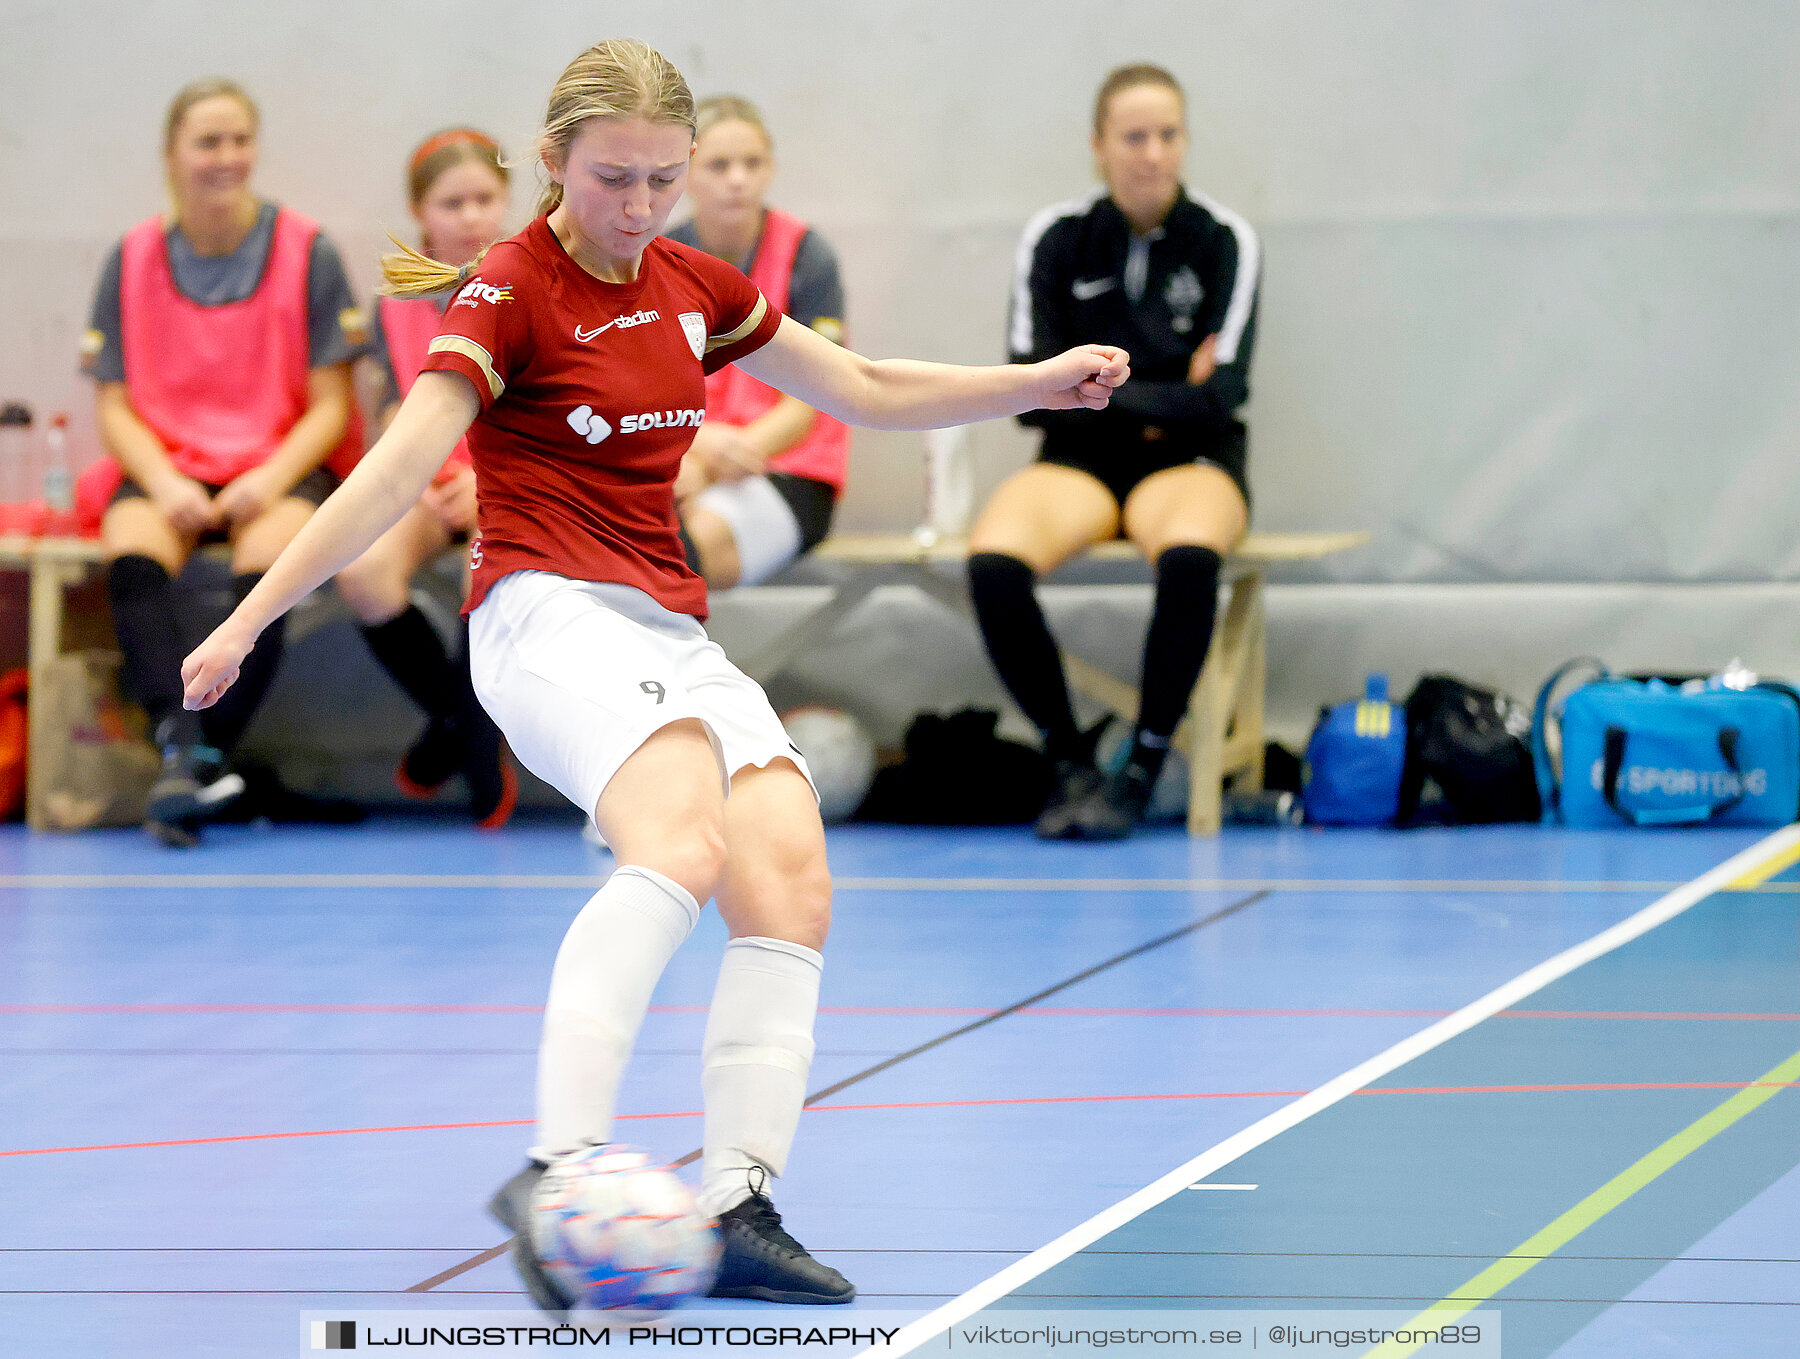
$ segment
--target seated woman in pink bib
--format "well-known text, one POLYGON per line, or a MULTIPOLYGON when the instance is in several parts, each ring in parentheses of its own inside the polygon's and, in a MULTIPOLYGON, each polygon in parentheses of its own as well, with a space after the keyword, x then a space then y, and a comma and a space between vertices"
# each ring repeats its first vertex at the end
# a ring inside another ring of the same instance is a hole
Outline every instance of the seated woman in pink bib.
POLYGON ((251 98, 231 81, 212 79, 194 83, 178 93, 167 112, 162 149, 173 212, 149 219, 128 232, 103 266, 83 347, 85 369, 97 382, 98 425, 108 454, 82 479, 82 507, 100 518, 112 614, 124 662, 123 682, 149 715, 165 766, 150 795, 146 825, 166 843, 191 846, 203 821, 242 788, 224 764, 274 677, 283 644, 279 630, 264 634, 247 663, 237 701, 211 712, 205 725, 181 704, 184 647, 170 586, 198 545, 228 542, 235 595, 242 599, 331 489, 322 464, 335 455, 352 460, 362 441, 351 392, 350 363, 361 344, 362 323, 339 254, 312 220, 259 198, 251 184, 258 156, 259 115, 251 98))
MULTIPOLYGON (((845 481, 850 435, 847 425, 754 379, 734 365, 708 376, 706 416, 683 463, 677 489, 684 546, 695 569, 714 590, 763 581, 824 540, 845 481)), ((775 309, 836 343, 844 342, 844 295, 835 253, 819 234, 800 219, 763 203, 775 170, 771 138, 757 109, 745 99, 722 95, 697 104, 697 140, 687 185, 692 217, 666 233, 675 241, 701 249, 745 272, 775 309)))
MULTIPOLYGON (((455 775, 462 774, 473 818, 484 830, 503 826, 517 802, 517 776, 502 747, 501 734, 475 697, 469 675, 466 620, 454 659, 410 594, 411 579, 424 565, 454 543, 467 543, 477 526, 475 476, 467 443, 460 440, 419 503, 336 578, 337 590, 357 616, 372 653, 429 718, 396 772, 396 783, 410 796, 427 798, 455 775)), ((413 151, 408 163, 408 194, 426 256, 460 268, 504 234, 509 202, 509 175, 494 139, 472 128, 452 128, 432 135, 413 151)), ((381 389, 375 404, 383 430, 424 367, 455 289, 430 297, 410 299, 382 296, 373 309, 367 355, 381 389)))

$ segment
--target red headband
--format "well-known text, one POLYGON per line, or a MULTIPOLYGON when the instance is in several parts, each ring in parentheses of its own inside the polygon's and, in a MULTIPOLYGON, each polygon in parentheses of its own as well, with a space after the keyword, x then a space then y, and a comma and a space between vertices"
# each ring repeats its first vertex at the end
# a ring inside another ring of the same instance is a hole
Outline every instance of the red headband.
POLYGON ((432 136, 415 150, 409 162, 409 173, 415 173, 427 159, 439 151, 451 146, 461 144, 473 145, 498 154, 499 146, 491 137, 474 129, 466 128, 453 128, 432 136))

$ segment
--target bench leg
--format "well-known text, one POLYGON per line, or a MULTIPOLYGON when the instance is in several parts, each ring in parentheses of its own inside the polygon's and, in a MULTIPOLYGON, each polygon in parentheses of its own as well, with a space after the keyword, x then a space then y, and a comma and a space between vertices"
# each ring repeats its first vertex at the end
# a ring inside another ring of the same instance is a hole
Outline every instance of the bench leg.
POLYGON ((1225 776, 1235 773, 1247 774, 1246 787, 1260 787, 1262 768, 1263 693, 1266 665, 1261 572, 1249 571, 1232 582, 1223 616, 1190 701, 1183 744, 1190 762, 1189 833, 1196 836, 1217 835, 1222 825, 1222 789, 1225 776))
POLYGON ((39 830, 49 824, 44 800, 48 792, 47 754, 51 746, 51 734, 40 726, 49 707, 41 684, 44 668, 60 654, 66 586, 81 580, 86 568, 34 557, 29 573, 28 663, 32 689, 28 698, 28 738, 26 808, 28 825, 39 830))

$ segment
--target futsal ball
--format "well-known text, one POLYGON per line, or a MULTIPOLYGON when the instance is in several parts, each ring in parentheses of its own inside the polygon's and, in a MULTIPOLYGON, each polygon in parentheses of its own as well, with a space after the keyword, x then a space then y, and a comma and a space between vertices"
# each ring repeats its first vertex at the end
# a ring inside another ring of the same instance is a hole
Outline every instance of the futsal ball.
POLYGON ((872 738, 852 715, 829 707, 815 705, 793 709, 781 717, 791 741, 804 757, 820 799, 821 818, 828 823, 842 821, 851 816, 869 793, 876 767, 876 751, 872 738))
POLYGON ((716 1224, 701 1211, 683 1181, 641 1149, 610 1144, 583 1150, 552 1163, 538 1181, 531 1198, 530 1237, 536 1255, 551 1278, 582 1305, 606 1309, 667 1309, 708 1291, 717 1270, 720 1248, 716 1224))

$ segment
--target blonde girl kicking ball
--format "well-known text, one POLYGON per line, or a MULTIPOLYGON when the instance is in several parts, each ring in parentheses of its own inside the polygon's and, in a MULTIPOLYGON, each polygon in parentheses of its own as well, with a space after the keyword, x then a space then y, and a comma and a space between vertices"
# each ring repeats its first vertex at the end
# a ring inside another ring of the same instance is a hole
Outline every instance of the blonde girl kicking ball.
POLYGON ((571 1302, 542 1271, 522 1228, 531 1188, 550 1160, 611 1137, 618 1083, 657 979, 711 898, 730 929, 703 1043, 704 1155, 700 1205, 719 1220, 724 1253, 713 1295, 796 1303, 848 1302, 855 1289, 783 1230, 766 1188, 785 1169, 806 1089, 831 890, 815 791, 764 695, 705 636, 706 585, 688 566, 677 535, 673 481, 705 406, 704 376, 729 364, 850 424, 918 429, 1005 416, 1036 407, 1102 408, 1130 371, 1123 350, 1083 345, 1035 364, 982 368, 863 358, 778 314, 740 272, 704 253, 658 237, 683 187, 694 146, 694 103, 684 79, 663 56, 638 41, 605 41, 577 56, 552 89, 538 151, 548 181, 534 222, 462 271, 410 254, 387 261, 396 291, 422 295, 459 283, 425 368, 386 433, 243 603, 185 663, 186 703, 204 708, 228 689, 261 630, 374 541, 413 505, 458 439, 467 436, 478 478, 481 528, 469 601, 474 687, 520 761, 592 814, 619 866, 573 920, 552 969, 539 1058, 537 1134, 528 1165, 496 1195, 492 1209, 516 1234, 513 1257, 535 1301, 554 1311, 571 1302))

